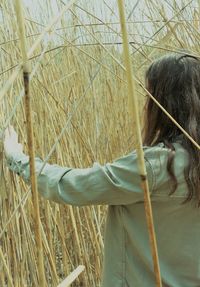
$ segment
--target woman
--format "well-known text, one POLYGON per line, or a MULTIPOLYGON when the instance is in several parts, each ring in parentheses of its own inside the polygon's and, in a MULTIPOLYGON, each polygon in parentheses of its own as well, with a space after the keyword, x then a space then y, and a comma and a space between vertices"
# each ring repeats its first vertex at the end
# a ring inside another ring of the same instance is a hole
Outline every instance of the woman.
MULTIPOLYGON (((152 100, 148 98, 145 111, 144 148, 146 165, 151 195, 163 286, 178 287, 195 287, 200 286, 200 211, 197 207, 200 203, 200 153, 192 144, 155 104, 152 100)), ((138 170, 136 153, 133 152, 101 167, 97 162, 91 168, 81 169, 75 169, 47 164, 37 179, 39 192, 46 198, 61 203, 80 205, 105 204, 109 205, 107 219, 105 239, 105 254, 102 287, 155 287, 155 280, 145 217, 143 197, 143 192, 140 186, 140 178, 138 170)), ((200 60, 189 55, 172 54, 163 57, 153 62, 147 71, 146 76, 147 89, 194 139, 200 144, 200 130, 199 126, 200 114, 200 60)), ((28 157, 22 153, 22 147, 18 142, 16 132, 12 129, 5 132, 4 148, 10 169, 19 174, 28 182, 29 178, 29 172, 28 157)), ((40 159, 36 159, 36 173, 40 170, 43 163, 40 159)))

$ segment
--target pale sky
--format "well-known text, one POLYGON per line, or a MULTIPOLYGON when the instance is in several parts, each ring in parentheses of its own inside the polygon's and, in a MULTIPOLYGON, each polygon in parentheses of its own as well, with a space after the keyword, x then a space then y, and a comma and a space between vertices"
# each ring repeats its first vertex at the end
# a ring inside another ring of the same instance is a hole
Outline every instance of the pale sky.
MULTIPOLYGON (((59 9, 63 6, 60 2, 69 3, 69 0, 23 0, 25 7, 29 10, 30 18, 41 24, 45 25, 49 22, 51 18, 58 14, 58 2, 60 5, 59 9), (49 15, 47 11, 50 11, 47 6, 50 2, 52 9, 51 15, 49 15)), ((85 0, 78 0, 74 2, 80 6, 86 9, 104 22, 119 22, 117 0, 93 0, 89 1, 85 0)), ((149 20, 149 12, 144 0, 125 0, 126 10, 126 15, 127 19, 130 16, 129 21, 140 21, 149 20), (136 5, 134 12, 130 15, 130 11, 134 10, 133 9, 136 5)), ((168 19, 171 18, 174 13, 170 6, 175 1, 171 0, 150 0, 154 3, 161 8, 163 4, 168 19)), ((135 27, 131 26, 131 31, 136 29, 143 38, 147 36, 151 36, 151 24, 148 23, 144 24, 134 24, 135 27)), ((75 7, 75 11, 79 18, 85 23, 97 23, 99 22, 79 9, 75 7)), ((98 30, 100 34, 102 30, 102 35, 109 36, 111 41, 114 36, 113 40, 117 41, 116 35, 112 35, 105 27, 99 26, 98 30)), ((67 11, 64 16, 64 20, 66 24, 66 26, 71 24, 72 17, 71 13, 67 11)), ((191 0, 176 0, 177 5, 181 8, 183 4, 189 3, 191 0)), ((91 40, 87 37, 85 37, 86 31, 79 29, 79 33, 83 34, 84 40, 89 42, 91 40)), ((192 7, 198 7, 198 0, 192 0, 192 7)), ((162 19, 158 12, 152 17, 158 18, 154 20, 162 19)), ((120 27, 115 24, 114 29, 120 31, 120 27)), ((61 23, 57 23, 57 27, 59 27, 61 23)), ((192 19, 192 14, 188 16, 192 19)), ((157 25, 158 27, 162 25, 161 23, 157 25)))

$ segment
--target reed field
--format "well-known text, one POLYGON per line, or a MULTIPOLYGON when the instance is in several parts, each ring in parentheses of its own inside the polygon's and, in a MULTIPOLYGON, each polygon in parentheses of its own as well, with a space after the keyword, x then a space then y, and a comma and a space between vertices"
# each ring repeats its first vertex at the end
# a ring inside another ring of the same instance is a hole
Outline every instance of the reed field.
MULTIPOLYGON (((128 111, 127 83, 122 50, 122 38, 116 1, 98 1, 40 0, 34 1, 33 10, 24 0, 24 8, 27 48, 31 66, 30 75, 30 89, 33 126, 35 155, 49 162, 70 167, 87 167, 96 162, 103 164, 110 162, 134 149, 134 122, 128 111), (68 6, 62 17, 43 34, 44 30, 66 5, 68 6), (38 41, 39 44, 31 52, 31 48, 38 41), (43 39, 38 40, 42 33, 43 39)), ((56 286, 80 265, 86 266, 84 270, 70 286, 96 287, 100 286, 104 240, 104 228, 107 206, 94 206, 80 207, 57 204, 46 200, 39 196, 40 223, 46 286, 56 286)), ((200 56, 200 4, 198 0, 176 1, 142 0, 138 1, 125 1, 126 14, 132 64, 141 119, 146 98, 144 75, 146 69, 155 58, 166 53, 186 50, 193 55, 200 56)), ((8 170, 1 143, 0 182, 0 286, 5 287, 40 286, 38 262, 38 250, 34 231, 35 211, 30 188, 19 177, 8 170)), ((27 121, 25 113, 23 75, 21 66, 22 60, 18 30, 18 24, 13 0, 0 0, 0 110, 1 135, 9 124, 13 125, 17 132, 27 154, 28 150, 26 127, 27 121)))

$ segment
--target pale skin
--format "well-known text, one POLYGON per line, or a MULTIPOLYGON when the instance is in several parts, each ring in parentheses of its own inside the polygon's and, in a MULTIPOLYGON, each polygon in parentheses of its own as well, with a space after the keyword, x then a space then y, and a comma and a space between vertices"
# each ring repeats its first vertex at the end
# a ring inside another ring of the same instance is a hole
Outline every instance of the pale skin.
POLYGON ((13 126, 9 126, 5 131, 4 138, 4 147, 5 155, 7 158, 11 158, 13 154, 19 153, 23 153, 23 146, 18 141, 18 135, 14 129, 13 126))

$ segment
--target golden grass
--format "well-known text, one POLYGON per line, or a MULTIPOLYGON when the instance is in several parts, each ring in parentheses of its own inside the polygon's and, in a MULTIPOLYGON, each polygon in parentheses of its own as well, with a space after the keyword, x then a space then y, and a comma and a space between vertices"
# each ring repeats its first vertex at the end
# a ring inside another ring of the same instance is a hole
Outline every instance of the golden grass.
MULTIPOLYGON (((66 12, 58 26, 52 26, 45 37, 45 41, 38 41, 37 47, 30 53, 32 70, 30 75, 35 147, 35 153, 50 162, 73 167, 88 167, 96 160, 103 164, 134 149, 134 128, 132 120, 128 115, 128 104, 126 80, 121 52, 122 41, 117 12, 105 2, 105 8, 117 15, 112 18, 96 15, 94 9, 82 1, 76 2, 72 9, 66 12)), ((103 231, 106 214, 106 207, 99 206, 82 208, 56 204, 40 199, 41 233, 44 252, 45 275, 48 286, 56 286, 79 265, 85 265, 85 270, 71 286, 99 286, 102 267, 103 231)), ((34 209, 31 197, 30 188, 25 185, 22 180, 8 171, 1 151, 0 207, 0 286, 40 286, 38 279, 37 247, 34 232, 34 209)), ((131 15, 128 21, 128 28, 133 68, 138 79, 143 81, 144 71, 154 58, 168 51, 175 51, 181 48, 188 49, 192 54, 199 55, 199 7, 196 1, 183 1, 180 8, 176 2, 167 6, 170 12, 156 0, 144 1, 145 10, 140 20, 135 20, 134 12, 131 14, 132 5, 127 6, 127 15, 131 15)), ((17 130, 27 153, 26 122, 24 105, 22 73, 19 73, 19 64, 22 60, 16 26, 17 24, 12 0, 1 0, 1 9, 3 16, 0 28, 0 59, 1 65, 0 118, 2 130, 11 122, 17 130), (10 77, 14 71, 13 81, 10 77)), ((52 1, 40 1, 44 16, 41 20, 29 11, 25 10, 27 43, 30 50, 48 23, 54 19, 52 1)), ((136 88, 141 113, 146 93, 138 84, 136 88)), ((59 11, 63 9, 63 1, 57 1, 59 11)), ((135 11, 140 11, 137 6, 135 11)))

